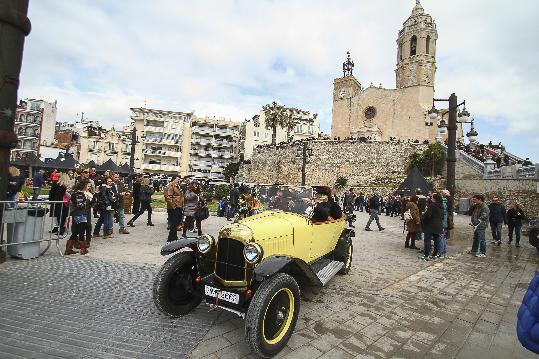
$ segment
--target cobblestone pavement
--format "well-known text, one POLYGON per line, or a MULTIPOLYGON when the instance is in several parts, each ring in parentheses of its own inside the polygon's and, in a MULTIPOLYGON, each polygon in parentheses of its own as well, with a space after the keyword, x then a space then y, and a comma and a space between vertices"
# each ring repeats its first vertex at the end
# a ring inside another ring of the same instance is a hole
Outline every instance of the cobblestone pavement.
MULTIPOLYGON (((452 239, 448 246, 449 257, 435 262, 424 262, 417 260, 417 251, 404 249, 401 219, 381 217, 385 231, 362 231, 368 217, 363 213, 359 213, 354 248, 353 266, 349 275, 336 277, 310 301, 302 301, 297 327, 288 344, 278 356, 284 358, 532 358, 537 356, 522 347, 515 336, 516 316, 520 303, 530 281, 538 267, 539 257, 536 250, 524 244, 522 248, 508 247, 506 243, 501 247, 488 247, 488 258, 476 258, 464 253, 471 243, 465 239, 452 239)), ((191 358, 230 358, 253 357, 243 338, 243 321, 228 313, 221 313, 219 318, 191 354, 191 358)), ((469 217, 456 217, 456 223, 462 230, 459 237, 464 238, 470 235, 467 224, 469 217)))
POLYGON ((171 319, 156 311, 151 296, 151 285, 158 266, 140 266, 107 262, 76 256, 65 257, 50 256, 29 261, 12 261, 0 266, 0 358, 176 358, 185 357, 197 341, 206 333, 216 316, 201 307, 191 315, 178 319, 171 319))
MULTIPOLYGON (((386 231, 362 231, 368 216, 358 212, 353 267, 349 275, 336 277, 309 301, 303 300, 295 333, 279 357, 292 358, 528 358, 536 356, 520 346, 515 333, 516 313, 528 284, 539 265, 538 252, 524 243, 522 248, 488 246, 488 258, 477 258, 464 254, 470 243, 466 217, 457 217, 456 225, 463 230, 448 244, 449 258, 434 262, 422 262, 417 259, 418 252, 403 248, 402 222, 396 218, 380 217, 386 231)), ((0 266, 0 358, 123 358, 151 358, 182 357, 190 353, 191 358, 230 358, 253 357, 243 338, 243 320, 226 312, 209 312, 202 306, 192 314, 181 319, 169 319, 156 311, 151 299, 151 287, 154 275, 166 258, 159 256, 159 249, 166 239, 165 213, 154 213, 155 227, 148 227, 141 219, 128 235, 116 235, 113 240, 93 239, 89 255, 62 258, 51 248, 43 258, 27 261, 11 260, 0 266)), ((215 234, 225 221, 221 218, 211 217, 202 224, 205 232, 215 234)))

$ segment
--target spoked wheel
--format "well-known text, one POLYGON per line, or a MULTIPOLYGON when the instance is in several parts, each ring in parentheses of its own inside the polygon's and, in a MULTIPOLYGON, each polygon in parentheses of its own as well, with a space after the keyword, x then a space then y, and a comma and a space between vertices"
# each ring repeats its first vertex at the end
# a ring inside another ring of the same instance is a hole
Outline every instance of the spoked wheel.
POLYGON ((196 271, 196 264, 193 252, 181 252, 170 258, 162 267, 154 280, 153 291, 154 302, 157 308, 164 313, 171 316, 181 316, 189 313, 201 302, 202 298, 200 291, 199 285, 195 283, 196 271))
POLYGON ((256 293, 249 307, 245 322, 245 336, 247 341, 255 354, 261 357, 267 358, 272 357, 281 351, 288 341, 294 329, 298 317, 300 302, 300 294, 297 282, 290 276, 286 274, 278 274, 262 283, 256 293))

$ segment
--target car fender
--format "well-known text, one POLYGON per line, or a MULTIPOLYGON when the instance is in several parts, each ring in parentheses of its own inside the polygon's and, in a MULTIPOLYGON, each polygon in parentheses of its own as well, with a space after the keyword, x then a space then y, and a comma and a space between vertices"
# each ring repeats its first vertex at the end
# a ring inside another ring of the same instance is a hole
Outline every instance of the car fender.
POLYGON ((311 285, 322 286, 322 284, 316 274, 306 262, 300 259, 286 256, 273 256, 265 259, 254 268, 254 277, 257 281, 261 281, 277 273, 287 273, 293 276, 299 276, 308 280, 311 285))
POLYGON ((178 240, 168 243, 161 248, 161 255, 164 256, 171 254, 183 248, 187 247, 192 249, 195 250, 197 241, 197 238, 188 238, 184 239, 178 240))

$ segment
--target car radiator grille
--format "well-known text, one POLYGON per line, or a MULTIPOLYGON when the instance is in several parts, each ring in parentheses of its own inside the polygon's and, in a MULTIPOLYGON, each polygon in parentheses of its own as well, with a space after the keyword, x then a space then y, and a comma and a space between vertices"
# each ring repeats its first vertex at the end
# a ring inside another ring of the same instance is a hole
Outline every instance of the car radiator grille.
POLYGON ((244 245, 242 242, 228 238, 221 238, 218 240, 215 270, 215 274, 225 281, 241 281, 245 280, 245 260, 243 254, 244 245))

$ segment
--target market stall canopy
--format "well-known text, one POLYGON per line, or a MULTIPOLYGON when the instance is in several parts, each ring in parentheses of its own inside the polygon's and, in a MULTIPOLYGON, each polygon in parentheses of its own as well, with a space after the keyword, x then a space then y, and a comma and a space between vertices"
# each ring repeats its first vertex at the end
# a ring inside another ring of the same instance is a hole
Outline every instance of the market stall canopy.
POLYGON ((88 168, 97 167, 96 163, 94 163, 96 162, 92 160, 88 162, 87 166, 88 168))
POLYGON ((119 167, 121 168, 120 173, 125 174, 129 174, 130 170, 130 167, 128 163, 126 163, 119 167))
POLYGON ((399 195, 410 196, 416 194, 416 189, 421 188, 422 194, 426 195, 430 191, 432 190, 430 186, 421 173, 417 167, 414 167, 410 172, 405 180, 401 184, 397 190, 395 191, 395 195, 399 195))
POLYGON ((11 166, 12 165, 20 167, 44 167, 45 163, 38 158, 34 153, 30 153, 24 157, 20 159, 17 159, 11 162, 11 166))
POLYGON ((106 162, 96 168, 96 169, 98 172, 102 172, 109 171, 118 173, 123 170, 110 159, 109 158, 106 162))
POLYGON ((75 168, 80 163, 76 160, 75 160, 72 154, 62 154, 62 153, 56 158, 51 161, 44 164, 43 167, 46 168, 62 170, 76 169, 75 168))

